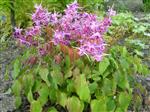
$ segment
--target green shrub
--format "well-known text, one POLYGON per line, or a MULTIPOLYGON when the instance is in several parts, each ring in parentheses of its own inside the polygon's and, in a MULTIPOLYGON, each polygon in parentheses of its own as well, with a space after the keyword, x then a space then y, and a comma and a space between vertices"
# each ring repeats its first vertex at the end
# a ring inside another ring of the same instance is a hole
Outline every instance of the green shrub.
POLYGON ((30 103, 30 110, 33 112, 39 112, 53 109, 54 110, 58 109, 56 105, 60 104, 59 105, 70 112, 77 112, 88 111, 89 109, 93 112, 102 111, 113 111, 118 112, 116 111, 122 112, 127 111, 129 105, 130 105, 132 98, 132 94, 134 83, 133 84, 134 78, 134 74, 148 74, 148 69, 143 65, 141 61, 137 56, 133 56, 127 51, 126 47, 120 46, 114 46, 108 51, 109 55, 104 58, 102 62, 90 62, 88 59, 84 58, 79 59, 72 63, 68 58, 68 56, 62 56, 64 57, 61 61, 61 63, 57 64, 56 61, 52 55, 48 55, 43 58, 39 58, 36 60, 36 64, 30 63, 33 62, 33 57, 36 57, 36 52, 33 53, 34 49, 25 51, 24 55, 15 60, 14 65, 14 72, 13 70, 14 82, 12 87, 12 91, 16 98, 16 104, 18 108, 21 104, 21 95, 25 95, 30 103), (44 105, 48 104, 48 102, 51 102, 48 107, 49 108, 44 108, 44 105), (32 57, 32 60, 26 61, 28 57, 32 57))
POLYGON ((150 10, 150 0, 143 0, 144 6, 144 10, 145 12, 149 12, 150 10))

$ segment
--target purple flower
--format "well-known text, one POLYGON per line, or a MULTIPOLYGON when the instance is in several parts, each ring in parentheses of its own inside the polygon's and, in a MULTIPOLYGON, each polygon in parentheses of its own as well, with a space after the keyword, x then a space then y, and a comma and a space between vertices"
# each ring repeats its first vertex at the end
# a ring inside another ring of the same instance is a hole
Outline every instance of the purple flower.
POLYGON ((40 5, 35 5, 36 10, 35 13, 32 14, 32 19, 35 24, 35 25, 39 26, 40 25, 48 25, 50 21, 50 13, 48 12, 49 11, 41 7, 43 6, 40 5))
POLYGON ((40 35, 41 31, 41 27, 39 26, 34 26, 30 28, 28 29, 27 29, 26 33, 26 37, 31 36, 32 37, 38 35, 40 35))
POLYGON ((33 36, 39 35, 40 33, 40 27, 39 26, 36 26, 32 27, 26 30, 24 34, 23 33, 23 29, 17 28, 15 28, 14 37, 22 44, 26 44, 24 45, 31 46, 33 43, 33 45, 37 45, 37 43, 38 42, 34 41, 33 36))
POLYGON ((65 36, 68 35, 68 34, 61 31, 58 31, 58 30, 54 32, 54 40, 53 38, 54 45, 61 44, 59 43, 67 45, 69 44, 69 39, 67 40, 65 40, 65 36))
POLYGON ((17 28, 15 28, 14 34, 13 34, 15 38, 20 42, 18 43, 24 44, 28 46, 32 45, 31 44, 30 42, 26 41, 26 39, 24 35, 22 33, 23 29, 17 28))
POLYGON ((59 19, 58 21, 58 17, 59 17, 61 16, 57 13, 54 13, 50 15, 50 20, 51 24, 56 25, 54 24, 58 23, 59 19))
POLYGON ((98 62, 102 60, 103 59, 103 55, 94 55, 93 58, 98 62))
POLYGON ((45 49, 43 48, 39 48, 39 53, 41 56, 45 56, 47 53, 45 49))
POLYGON ((115 16, 116 15, 116 11, 114 11, 111 7, 108 11, 108 16, 115 16))
POLYGON ((104 27, 109 27, 111 25, 112 21, 110 17, 106 17, 105 19, 104 17, 103 24, 104 27))
POLYGON ((18 39, 20 43, 20 44, 24 44, 28 46, 31 46, 33 44, 31 43, 24 38, 20 38, 18 39))
MULTIPOLYGON (((108 27, 111 25, 112 21, 110 17, 106 17, 101 21, 99 20, 95 14, 92 14, 84 12, 79 12, 78 10, 79 6, 76 1, 73 3, 67 6, 67 8, 65 11, 65 15, 63 15, 58 23, 58 27, 57 32, 55 30, 54 37, 54 41, 55 45, 62 43, 69 44, 69 42, 73 41, 79 43, 79 46, 74 46, 77 47, 78 47, 80 56, 84 55, 88 55, 95 59, 95 60, 100 61, 102 58, 103 52, 105 51, 105 47, 103 38, 103 34, 107 31, 108 27), (65 38, 65 33, 69 33, 69 39, 67 38, 65 38)), ((111 12, 112 14, 112 9, 111 12)))
POLYGON ((16 26, 14 33, 13 34, 15 38, 18 38, 23 37, 22 33, 22 29, 21 28, 17 28, 16 26))
MULTIPOLYGON (((80 56, 87 55, 88 55, 93 58, 97 61, 101 61, 105 50, 105 45, 106 45, 104 41, 103 36, 107 31, 109 27, 112 23, 111 16, 114 16, 116 13, 112 8, 108 10, 108 16, 104 17, 104 19, 103 20, 99 20, 97 16, 94 14, 89 13, 77 10, 80 8, 81 9, 78 4, 75 0, 72 4, 68 5, 65 11, 64 15, 60 15, 57 13, 49 13, 47 9, 45 9, 40 5, 35 5, 36 10, 35 11, 32 15, 32 19, 34 24, 34 26, 30 28, 27 28, 23 33, 22 29, 16 28, 14 34, 15 37, 22 43, 29 45, 38 45, 41 43, 36 41, 35 36, 41 35, 41 32, 46 25, 46 28, 49 24, 53 30, 53 37, 52 41, 54 45, 63 44, 78 48, 78 52, 80 56)), ((48 52, 44 49, 40 47, 39 52, 42 55, 44 55, 48 52)))
POLYGON ((75 15, 76 14, 79 7, 78 3, 76 2, 78 1, 75 1, 71 4, 67 5, 67 9, 65 10, 65 14, 68 15, 75 15))
POLYGON ((91 37, 92 38, 101 38, 103 36, 98 32, 94 33, 91 37))

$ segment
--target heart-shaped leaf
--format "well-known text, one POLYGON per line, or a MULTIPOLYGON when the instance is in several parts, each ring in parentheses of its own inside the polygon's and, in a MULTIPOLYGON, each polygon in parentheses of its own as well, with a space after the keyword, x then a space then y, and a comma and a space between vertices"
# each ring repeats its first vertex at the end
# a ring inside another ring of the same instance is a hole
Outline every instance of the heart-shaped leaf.
POLYGON ((67 100, 67 108, 69 112, 83 112, 84 105, 77 97, 73 96, 67 100))
POLYGON ((48 79, 49 70, 46 68, 41 67, 39 70, 39 74, 41 77, 41 79, 45 81, 48 86, 50 86, 50 83, 48 79))
POLYGON ((42 107, 39 101, 33 101, 31 104, 31 112, 42 112, 42 107))
POLYGON ((17 58, 14 63, 13 70, 13 78, 16 79, 20 72, 20 62, 17 58))
POLYGON ((131 100, 131 96, 126 92, 121 92, 119 96, 119 104, 121 108, 125 111, 127 111, 127 109, 129 105, 131 100))
POLYGON ((100 100, 94 99, 96 100, 92 100, 91 103, 91 111, 94 112, 107 112, 106 108, 106 104, 104 100, 98 99, 100 100))
POLYGON ((89 102, 90 100, 90 92, 87 81, 86 80, 85 75, 82 74, 82 75, 76 77, 75 82, 75 87, 76 91, 80 98, 82 100, 86 102, 89 102))
POLYGON ((99 73, 102 75, 110 64, 109 60, 107 59, 109 58, 104 58, 99 64, 99 73))

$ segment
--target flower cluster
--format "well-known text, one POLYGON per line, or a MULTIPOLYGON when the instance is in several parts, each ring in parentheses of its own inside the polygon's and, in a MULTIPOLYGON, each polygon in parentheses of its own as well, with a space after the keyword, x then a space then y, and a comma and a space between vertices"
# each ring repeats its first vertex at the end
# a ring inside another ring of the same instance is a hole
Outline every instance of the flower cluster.
POLYGON ((103 39, 103 35, 111 24, 112 20, 111 21, 111 16, 114 16, 116 12, 111 9, 109 9, 107 17, 106 16, 103 20, 99 20, 97 16, 95 14, 91 14, 84 12, 80 12, 77 10, 81 9, 78 4, 79 3, 75 2, 67 6, 67 9, 65 10, 65 14, 60 18, 57 26, 57 30, 54 33, 54 38, 53 40, 56 45, 61 43, 66 45, 70 45, 71 47, 71 43, 74 42, 76 43, 76 46, 73 46, 78 48, 79 54, 80 56, 84 55, 88 55, 93 57, 96 61, 101 61, 105 49, 105 45, 106 45, 103 39))
POLYGON ((50 13, 47 11, 49 10, 43 9, 41 5, 35 5, 36 10, 35 13, 32 14, 32 19, 36 26, 37 24, 37 26, 44 25, 48 25, 50 21, 50 13))
POLYGON ((20 43, 25 44, 29 46, 33 45, 36 46, 38 45, 36 44, 38 44, 36 40, 34 40, 33 36, 41 35, 40 34, 41 30, 39 26, 35 26, 31 27, 27 29, 25 30, 27 31, 23 31, 23 29, 17 28, 15 28, 14 37, 18 39, 16 40, 19 40, 20 43))
MULTIPOLYGON (((76 1, 69 5, 68 5, 63 16, 56 13, 50 13, 45 9, 43 9, 41 5, 37 6, 38 5, 35 6, 36 10, 32 15, 32 19, 34 24, 34 26, 28 29, 23 34, 22 29, 20 29, 16 28, 14 33, 15 37, 19 39, 20 41, 21 42, 29 45, 33 45, 34 41, 33 37, 41 34, 41 28, 45 26, 49 26, 50 25, 53 29, 53 37, 52 42, 56 45, 62 44, 73 47, 76 47, 80 56, 84 55, 88 55, 95 59, 97 61, 101 61, 103 54, 105 50, 105 45, 106 45, 103 39, 103 36, 105 32, 107 32, 108 27, 111 25, 112 19, 111 21, 111 16, 113 16, 117 13, 111 9, 110 8, 107 14, 107 15, 103 20, 99 20, 97 16, 94 14, 84 12, 79 10, 83 9, 81 8, 80 8, 78 3, 76 1)), ((40 49, 40 53, 43 50, 41 49, 40 49)))

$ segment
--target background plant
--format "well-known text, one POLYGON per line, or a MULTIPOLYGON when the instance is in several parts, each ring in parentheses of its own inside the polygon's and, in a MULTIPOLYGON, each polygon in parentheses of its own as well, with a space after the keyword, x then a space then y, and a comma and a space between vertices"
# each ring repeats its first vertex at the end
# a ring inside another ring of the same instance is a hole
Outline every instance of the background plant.
POLYGON ((148 12, 149 10, 150 12, 149 8, 150 10, 150 0, 143 0, 144 6, 144 11, 148 12))

